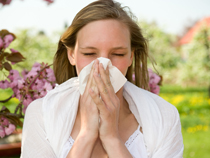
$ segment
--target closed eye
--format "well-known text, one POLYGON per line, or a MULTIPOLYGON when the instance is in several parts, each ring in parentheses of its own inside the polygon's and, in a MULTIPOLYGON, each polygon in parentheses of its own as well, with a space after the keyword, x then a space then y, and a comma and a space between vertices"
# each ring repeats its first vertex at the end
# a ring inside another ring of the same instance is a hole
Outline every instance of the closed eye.
POLYGON ((86 56, 91 56, 96 55, 96 53, 82 53, 86 56))
POLYGON ((119 56, 124 56, 124 54, 119 54, 116 53, 112 55, 119 56))

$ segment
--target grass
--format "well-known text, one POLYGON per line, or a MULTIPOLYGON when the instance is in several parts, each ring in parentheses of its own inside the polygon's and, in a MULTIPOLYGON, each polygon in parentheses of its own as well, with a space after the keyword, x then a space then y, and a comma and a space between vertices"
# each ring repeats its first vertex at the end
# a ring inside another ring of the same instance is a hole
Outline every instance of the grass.
POLYGON ((209 158, 210 152, 210 131, 198 131, 194 133, 190 133, 185 130, 182 131, 183 136, 184 148, 184 153, 183 157, 186 158, 209 158))
POLYGON ((186 158, 209 158, 210 152, 210 98, 208 98, 208 94, 207 87, 193 87, 183 88, 183 87, 167 85, 168 86, 162 86, 161 89, 160 96, 172 104, 176 106, 180 114, 180 117, 182 126, 182 130, 184 146, 184 152, 183 157, 186 158))

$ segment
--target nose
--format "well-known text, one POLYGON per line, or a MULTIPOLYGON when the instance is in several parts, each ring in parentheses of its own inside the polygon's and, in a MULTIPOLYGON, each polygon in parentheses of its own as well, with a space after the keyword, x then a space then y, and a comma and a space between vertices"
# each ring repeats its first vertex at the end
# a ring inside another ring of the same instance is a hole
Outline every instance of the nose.
POLYGON ((100 57, 109 58, 109 53, 107 52, 101 52, 100 55, 100 57))

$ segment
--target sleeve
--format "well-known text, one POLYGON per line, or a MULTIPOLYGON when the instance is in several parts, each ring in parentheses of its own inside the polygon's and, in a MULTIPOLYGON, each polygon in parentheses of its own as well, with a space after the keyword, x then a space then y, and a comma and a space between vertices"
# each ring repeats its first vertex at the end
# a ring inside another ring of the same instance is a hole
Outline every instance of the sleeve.
POLYGON ((50 145, 48 140, 46 139, 46 135, 44 127, 42 112, 42 99, 38 99, 34 101, 27 107, 27 108, 24 121, 22 133, 22 137, 21 154, 21 158, 35 158, 39 157, 44 158, 55 158, 56 156, 53 150, 50 145))
POLYGON ((182 135, 181 130, 181 126, 180 119, 178 111, 175 106, 172 105, 161 98, 157 100, 156 100, 160 106, 159 108, 161 108, 162 122, 161 132, 159 140, 158 146, 152 156, 152 158, 177 158, 182 158, 183 156, 183 152, 184 148, 182 135))

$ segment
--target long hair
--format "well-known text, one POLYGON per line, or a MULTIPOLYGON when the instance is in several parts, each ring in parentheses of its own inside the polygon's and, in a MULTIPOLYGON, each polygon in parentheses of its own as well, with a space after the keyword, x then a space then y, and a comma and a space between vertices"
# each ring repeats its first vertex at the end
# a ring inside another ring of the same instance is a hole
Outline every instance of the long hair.
POLYGON ((57 83, 60 84, 73 77, 77 76, 76 70, 75 66, 71 65, 68 59, 67 54, 67 47, 74 49, 78 32, 82 28, 89 23, 94 21, 108 19, 114 19, 119 21, 125 24, 128 28, 130 32, 130 37, 131 47, 132 51, 134 48, 134 56, 132 64, 128 69, 126 76, 127 79, 139 87, 146 89, 148 89, 148 72, 147 68, 148 48, 146 39, 143 36, 140 28, 135 21, 135 17, 127 7, 122 7, 121 4, 112 0, 99 0, 94 2, 93 2, 88 5, 78 12, 71 24, 61 37, 58 43, 58 48, 54 58, 53 67, 57 83), (135 80, 133 80, 132 75, 135 74, 135 80))

